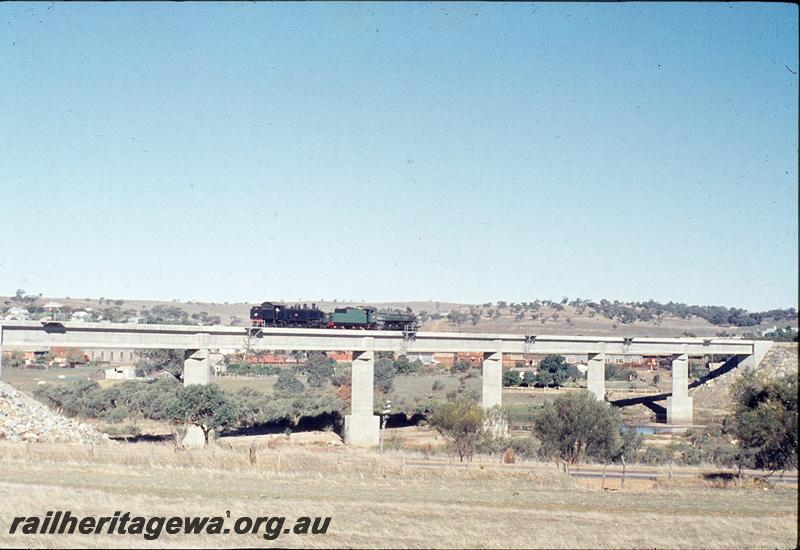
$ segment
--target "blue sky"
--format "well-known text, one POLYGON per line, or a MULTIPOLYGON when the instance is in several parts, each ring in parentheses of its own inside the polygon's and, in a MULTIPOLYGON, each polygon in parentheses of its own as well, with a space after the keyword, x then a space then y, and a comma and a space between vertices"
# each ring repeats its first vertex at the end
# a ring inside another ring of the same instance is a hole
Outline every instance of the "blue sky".
POLYGON ((604 4, 419 4, 1 3, 0 18, 0 294, 22 289, 47 295, 227 301, 318 299, 485 301, 568 297, 670 300, 761 309, 797 305, 798 267, 798 34, 796 5, 758 3, 604 4))

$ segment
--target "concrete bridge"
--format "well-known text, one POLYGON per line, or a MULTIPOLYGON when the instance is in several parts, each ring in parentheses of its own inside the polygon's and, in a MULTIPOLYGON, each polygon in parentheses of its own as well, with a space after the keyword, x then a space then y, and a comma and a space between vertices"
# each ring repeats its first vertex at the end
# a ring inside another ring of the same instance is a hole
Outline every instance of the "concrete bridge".
POLYGON ((345 417, 345 442, 351 445, 368 446, 378 444, 380 418, 374 415, 373 390, 375 352, 480 352, 484 354, 483 367, 482 404, 485 409, 501 404, 503 353, 530 354, 587 354, 589 358, 587 378, 589 391, 602 400, 605 394, 605 354, 672 356, 672 393, 667 399, 667 422, 672 423, 691 423, 693 414, 692 398, 688 394, 688 362, 690 356, 719 355, 728 356, 741 365, 757 365, 770 347, 772 342, 714 338, 645 338, 459 333, 443 332, 418 332, 284 328, 264 328, 252 329, 245 327, 15 321, 5 321, 0 326, 0 350, 38 350, 56 346, 86 348, 185 349, 184 384, 208 384, 210 380, 209 349, 226 349, 326 351, 353 351, 351 414, 345 417))

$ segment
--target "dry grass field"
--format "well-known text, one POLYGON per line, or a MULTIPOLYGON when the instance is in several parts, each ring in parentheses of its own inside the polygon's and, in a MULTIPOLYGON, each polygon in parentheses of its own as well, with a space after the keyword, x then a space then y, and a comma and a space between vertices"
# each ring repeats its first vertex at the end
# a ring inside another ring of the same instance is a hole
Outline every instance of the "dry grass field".
POLYGON ((672 486, 629 482, 624 490, 602 491, 594 484, 571 480, 547 465, 509 468, 498 464, 472 464, 468 467, 413 468, 398 456, 388 457, 342 448, 261 448, 255 465, 249 463, 246 445, 176 453, 170 444, 114 445, 94 448, 0 443, 0 546, 71 547, 529 547, 576 548, 662 547, 677 548, 791 548, 797 545, 797 489, 777 487, 768 489, 718 489, 687 481, 672 486), (118 510, 144 515, 223 515, 229 510, 233 519, 243 516, 331 516, 331 525, 326 535, 283 535, 271 542, 258 535, 164 535, 152 542, 133 535, 8 535, 12 516, 41 514, 58 509, 72 511, 73 515, 109 515, 118 510))

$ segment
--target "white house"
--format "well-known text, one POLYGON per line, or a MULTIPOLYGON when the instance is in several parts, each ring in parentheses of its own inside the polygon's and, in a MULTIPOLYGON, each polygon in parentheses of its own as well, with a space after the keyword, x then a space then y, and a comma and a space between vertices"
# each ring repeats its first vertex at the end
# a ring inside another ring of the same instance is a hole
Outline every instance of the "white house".
POLYGON ((425 365, 430 365, 436 363, 433 353, 412 352, 406 354, 406 358, 411 362, 418 360, 425 365))
POLYGON ((115 367, 104 369, 106 379, 110 379, 117 380, 122 379, 124 380, 137 378, 136 377, 135 367, 131 366, 122 366, 118 367, 115 367))
POLYGON ((91 313, 87 311, 76 311, 71 314, 71 320, 74 321, 78 321, 82 322, 87 320, 91 315, 91 313))
POLYGON ((7 320, 30 320, 30 315, 29 311, 25 308, 15 306, 10 308, 6 311, 4 319, 7 320))

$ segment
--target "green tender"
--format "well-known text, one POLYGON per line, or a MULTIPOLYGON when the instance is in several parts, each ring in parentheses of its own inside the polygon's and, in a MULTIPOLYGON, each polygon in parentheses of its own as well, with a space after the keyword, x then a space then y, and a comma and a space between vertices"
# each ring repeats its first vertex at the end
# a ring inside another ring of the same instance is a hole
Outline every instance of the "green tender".
POLYGON ((366 325, 368 321, 367 316, 367 312, 358 308, 346 307, 348 308, 337 308, 331 315, 330 320, 334 325, 341 326, 362 325, 366 325))

